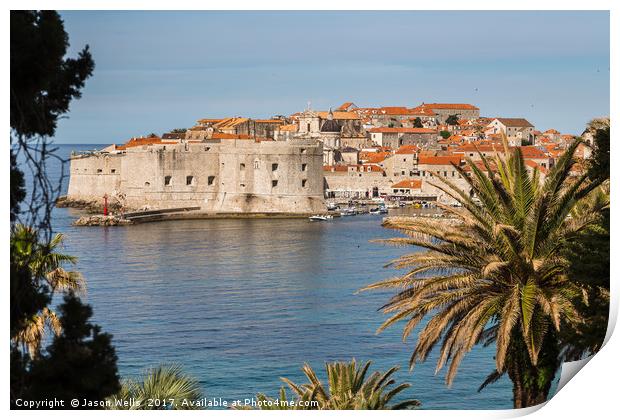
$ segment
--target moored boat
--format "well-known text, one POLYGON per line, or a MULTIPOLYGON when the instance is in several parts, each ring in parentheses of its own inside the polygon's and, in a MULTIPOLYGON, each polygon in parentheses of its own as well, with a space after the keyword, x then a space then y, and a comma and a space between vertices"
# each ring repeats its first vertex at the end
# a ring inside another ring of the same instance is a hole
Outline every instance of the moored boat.
POLYGON ((325 221, 333 219, 333 216, 331 215, 312 215, 314 216, 310 216, 309 219, 311 221, 325 221))

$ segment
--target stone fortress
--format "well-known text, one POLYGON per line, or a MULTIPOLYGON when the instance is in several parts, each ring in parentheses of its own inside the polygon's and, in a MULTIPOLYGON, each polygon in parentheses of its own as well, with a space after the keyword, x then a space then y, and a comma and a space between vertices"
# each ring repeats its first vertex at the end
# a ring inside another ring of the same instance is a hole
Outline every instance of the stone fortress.
POLYGON ((200 211, 208 213, 293 213, 305 214, 324 211, 322 164, 323 156, 321 143, 311 140, 297 139, 280 142, 235 137, 231 138, 208 138, 198 141, 167 141, 157 138, 133 139, 123 146, 112 145, 100 151, 86 154, 75 154, 71 157, 70 178, 67 199, 74 201, 101 201, 105 194, 111 203, 118 202, 127 210, 191 207, 200 207, 200 211))

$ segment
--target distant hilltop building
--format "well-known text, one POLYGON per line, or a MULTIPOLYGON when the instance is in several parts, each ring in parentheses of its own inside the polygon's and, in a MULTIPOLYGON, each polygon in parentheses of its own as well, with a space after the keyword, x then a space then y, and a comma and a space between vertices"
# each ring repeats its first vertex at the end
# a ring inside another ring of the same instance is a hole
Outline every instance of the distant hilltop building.
MULTIPOLYGON (((279 142, 242 135, 215 132, 207 127, 204 131, 204 138, 196 139, 165 139, 156 137, 132 139, 123 146, 110 146, 98 152, 72 155, 71 162, 68 200, 101 201, 106 194, 111 201, 118 200, 128 209, 159 209, 185 207, 200 207, 201 211, 212 213, 310 213, 324 211, 322 164, 323 155, 321 143, 311 139, 297 139, 279 142)), ((195 131, 190 129, 186 132, 190 138, 195 131)))

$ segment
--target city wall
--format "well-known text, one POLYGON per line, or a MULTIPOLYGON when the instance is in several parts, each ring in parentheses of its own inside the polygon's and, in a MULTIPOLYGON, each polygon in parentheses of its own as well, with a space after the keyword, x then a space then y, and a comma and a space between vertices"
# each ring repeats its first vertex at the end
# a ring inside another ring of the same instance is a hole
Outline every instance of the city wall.
POLYGON ((308 213, 324 211, 322 165, 322 146, 315 141, 295 140, 284 142, 267 141, 258 143, 253 140, 209 140, 199 143, 185 143, 134 147, 118 153, 103 153, 73 156, 71 160, 71 174, 68 195, 69 200, 101 200, 105 193, 111 202, 119 201, 128 209, 148 208, 153 209, 198 206, 205 212, 256 213, 308 213))

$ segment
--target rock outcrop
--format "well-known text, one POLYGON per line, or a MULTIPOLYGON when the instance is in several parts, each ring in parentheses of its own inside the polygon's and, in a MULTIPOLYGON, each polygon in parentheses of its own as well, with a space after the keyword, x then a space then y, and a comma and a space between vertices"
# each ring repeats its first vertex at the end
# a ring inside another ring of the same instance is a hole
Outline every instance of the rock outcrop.
POLYGON ((132 220, 125 219, 118 216, 112 215, 92 215, 88 216, 82 216, 72 224, 78 226, 121 226, 133 224, 132 220))

